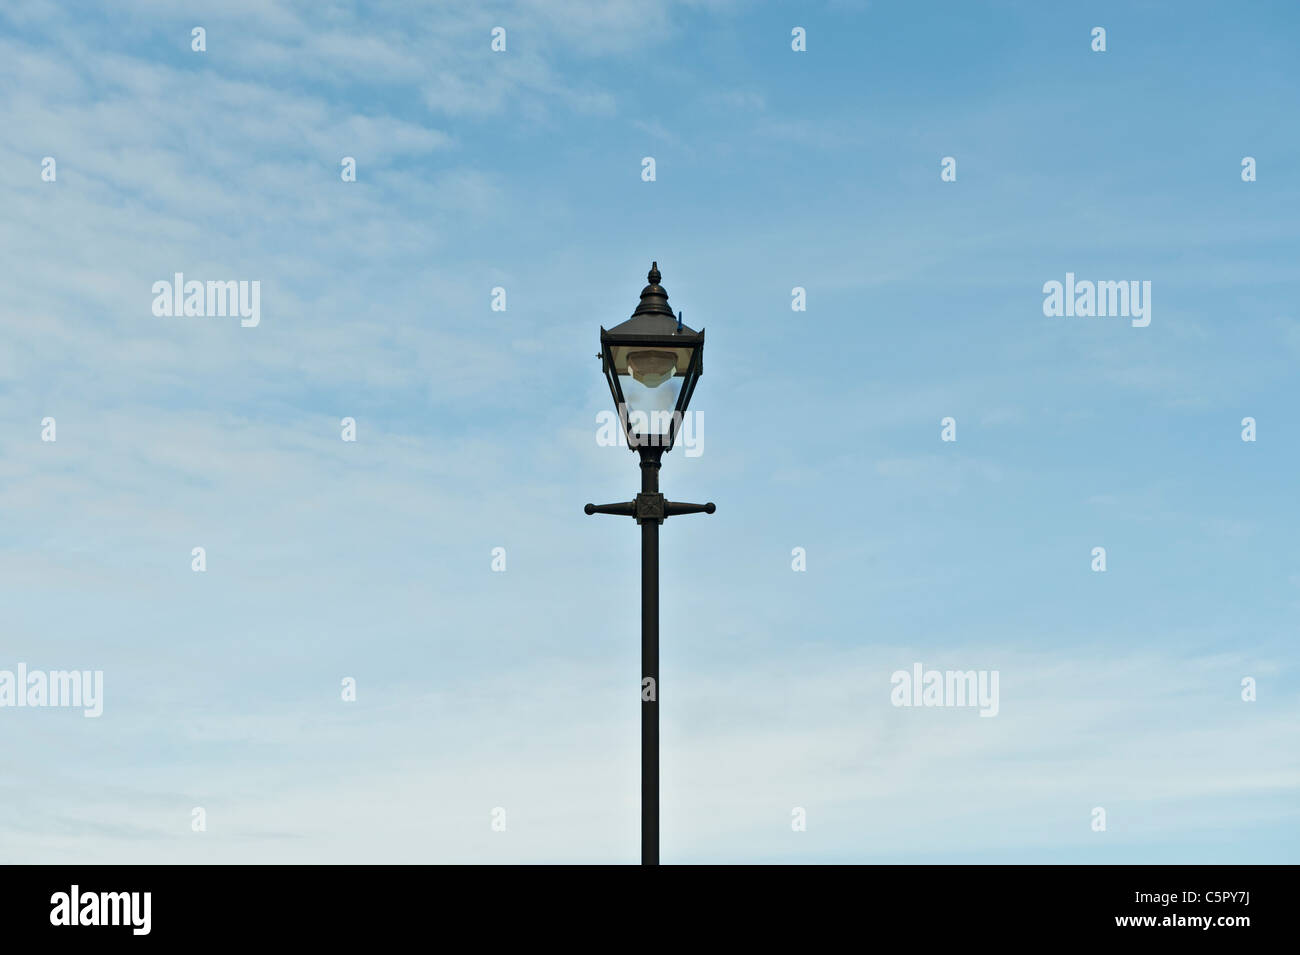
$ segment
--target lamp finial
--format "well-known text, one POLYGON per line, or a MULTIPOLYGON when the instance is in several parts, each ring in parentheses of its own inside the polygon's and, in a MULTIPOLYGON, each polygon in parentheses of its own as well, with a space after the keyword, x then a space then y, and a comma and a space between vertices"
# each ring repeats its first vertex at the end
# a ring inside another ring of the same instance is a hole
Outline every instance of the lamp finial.
POLYGON ((668 304, 668 294, 660 283, 662 278, 656 260, 652 265, 647 276, 649 284, 642 289, 639 303, 632 315, 655 314, 661 314, 671 318, 675 317, 673 311, 668 304))

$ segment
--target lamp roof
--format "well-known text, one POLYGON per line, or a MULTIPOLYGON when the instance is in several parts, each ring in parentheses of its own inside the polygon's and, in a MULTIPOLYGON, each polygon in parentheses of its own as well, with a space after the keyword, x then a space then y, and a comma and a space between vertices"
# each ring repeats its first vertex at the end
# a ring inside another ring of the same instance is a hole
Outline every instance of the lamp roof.
POLYGON ((640 294, 640 301, 630 318, 608 330, 608 334, 620 336, 627 335, 662 337, 696 336, 700 333, 684 325, 679 326, 678 318, 668 303, 668 294, 660 284, 661 276, 656 262, 652 262, 647 278, 649 283, 640 294))

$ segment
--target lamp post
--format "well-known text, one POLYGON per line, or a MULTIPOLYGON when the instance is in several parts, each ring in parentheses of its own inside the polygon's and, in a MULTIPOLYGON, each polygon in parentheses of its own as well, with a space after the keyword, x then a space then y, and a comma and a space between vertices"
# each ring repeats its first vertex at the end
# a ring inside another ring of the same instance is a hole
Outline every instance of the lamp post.
POLYGON ((642 597, 641 776, 641 858, 643 866, 659 864, 659 646, 658 527, 667 517, 693 513, 714 513, 715 505, 668 502, 659 490, 658 479, 662 456, 673 447, 702 368, 703 330, 696 332, 682 324, 681 318, 672 313, 656 261, 647 275, 649 284, 642 290, 639 303, 630 319, 607 331, 602 325, 600 334, 602 366, 630 449, 640 456, 641 490, 633 501, 602 505, 587 504, 584 512, 633 516, 641 527, 642 597))

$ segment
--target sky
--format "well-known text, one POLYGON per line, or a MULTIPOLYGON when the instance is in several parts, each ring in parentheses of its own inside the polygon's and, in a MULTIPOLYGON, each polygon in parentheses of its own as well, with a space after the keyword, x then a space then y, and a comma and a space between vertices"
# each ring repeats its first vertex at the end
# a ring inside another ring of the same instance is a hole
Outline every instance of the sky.
POLYGON ((661 529, 662 860, 666 863, 1293 863, 1300 859, 1297 516, 1300 208, 1300 14, 1292 3, 748 3, 738 0, 464 3, 119 0, 111 5, 10 0, 0 18, 0 669, 103 671, 102 716, 67 707, 0 707, 0 861, 22 863, 636 863, 639 851, 639 530, 627 518, 583 515, 582 505, 630 499, 640 484, 634 455, 596 439, 611 398, 595 358, 599 333, 631 315, 652 259, 686 325, 706 329, 705 370, 693 397, 699 454, 666 454, 660 484, 670 500, 717 502, 716 514, 671 518, 661 529), (260 282, 260 321, 154 314, 154 282, 185 279, 260 282), (916 666, 999 675, 996 717, 970 706, 895 706, 893 674, 916 666), (1076 280, 1149 282, 1150 321, 1045 314, 1045 284, 1076 280))

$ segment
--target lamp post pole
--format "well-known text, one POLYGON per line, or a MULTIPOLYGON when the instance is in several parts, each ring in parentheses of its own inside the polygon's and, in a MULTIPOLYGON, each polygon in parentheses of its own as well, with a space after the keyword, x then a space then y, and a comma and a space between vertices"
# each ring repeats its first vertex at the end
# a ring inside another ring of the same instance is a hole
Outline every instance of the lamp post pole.
MULTIPOLYGON (((641 849, 642 864, 658 865, 659 857, 659 607, 658 524, 655 520, 643 520, 638 516, 641 529, 642 599, 641 669, 642 673, 641 704, 641 849)), ((661 447, 640 449, 641 491, 644 497, 659 497, 658 480, 662 451, 661 447)))
POLYGON ((602 505, 586 504, 585 514, 603 513, 634 517, 641 528, 642 637, 641 646, 641 864, 659 865, 659 551, 658 528, 668 516, 715 512, 715 505, 668 502, 658 488, 662 455, 672 447, 702 368, 703 333, 686 328, 667 305, 667 295, 661 285, 657 263, 653 263, 638 307, 632 318, 610 331, 601 329, 602 365, 631 448, 640 455, 641 491, 633 501, 602 505), (629 376, 650 390, 660 388, 668 378, 683 378, 667 431, 643 433, 629 425, 628 404, 620 381, 629 376))
POLYGON ((587 504, 584 509, 587 514, 615 514, 635 517, 641 528, 642 589, 641 694, 641 857, 643 865, 659 865, 659 715, 658 702, 661 689, 659 678, 659 568, 658 527, 667 517, 695 513, 715 513, 716 507, 714 503, 696 504, 667 501, 658 490, 658 477, 664 445, 638 447, 642 477, 642 489, 633 502, 599 505, 587 504))

